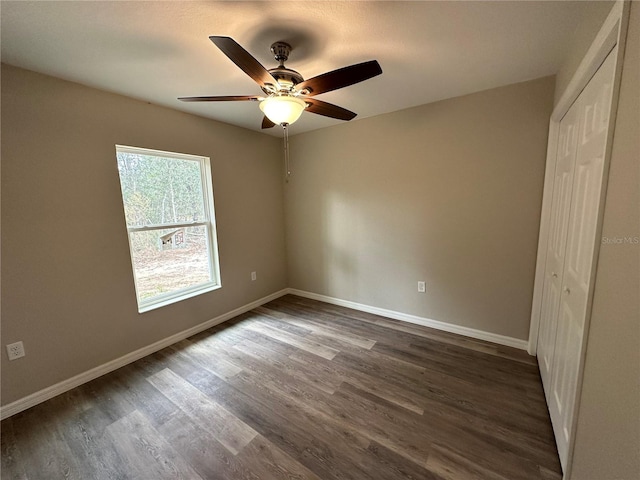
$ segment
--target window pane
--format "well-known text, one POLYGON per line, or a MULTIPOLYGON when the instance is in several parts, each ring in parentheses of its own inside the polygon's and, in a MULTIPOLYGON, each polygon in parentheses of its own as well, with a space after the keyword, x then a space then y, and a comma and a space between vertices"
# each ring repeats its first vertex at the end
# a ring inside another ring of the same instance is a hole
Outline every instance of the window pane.
POLYGON ((179 223, 186 223, 205 220, 202 186, 199 162, 190 160, 126 152, 118 152, 117 155, 127 226, 157 225, 179 223))
POLYGON ((130 233, 132 257, 135 272, 138 297, 139 302, 148 301, 159 295, 167 294, 213 281, 208 255, 208 246, 207 229, 202 226, 171 229, 165 229, 130 233))
POLYGON ((215 234, 213 195, 210 175, 210 159, 202 156, 158 151, 135 147, 116 145, 117 163, 129 236, 139 312, 143 312, 213 290, 220 287, 218 255, 215 234))

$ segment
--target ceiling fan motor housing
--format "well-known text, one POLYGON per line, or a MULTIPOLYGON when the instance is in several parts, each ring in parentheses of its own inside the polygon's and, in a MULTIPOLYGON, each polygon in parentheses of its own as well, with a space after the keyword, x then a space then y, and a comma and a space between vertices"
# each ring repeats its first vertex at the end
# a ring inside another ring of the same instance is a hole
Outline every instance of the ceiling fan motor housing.
POLYGON ((288 59, 291 52, 292 48, 287 42, 276 42, 272 44, 270 49, 274 56, 275 60, 279 62, 279 66, 268 70, 271 75, 278 81, 278 90, 281 92, 290 92, 296 84, 301 83, 305 79, 296 71, 285 67, 284 64, 288 59))
POLYGON ((271 75, 278 81, 280 91, 285 91, 289 92, 296 84, 300 83, 304 80, 302 76, 296 71, 283 66, 274 68, 268 70, 271 75))

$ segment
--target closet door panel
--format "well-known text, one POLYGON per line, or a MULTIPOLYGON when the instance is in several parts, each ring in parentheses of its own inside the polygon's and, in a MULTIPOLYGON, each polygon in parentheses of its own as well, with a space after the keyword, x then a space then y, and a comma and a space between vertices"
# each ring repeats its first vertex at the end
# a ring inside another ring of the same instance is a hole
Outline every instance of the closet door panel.
POLYGON ((553 373, 550 388, 551 398, 548 404, 553 425, 559 455, 561 459, 566 458, 571 432, 571 419, 573 415, 573 397, 576 389, 571 387, 576 384, 580 355, 580 347, 582 343, 582 329, 573 312, 566 303, 562 302, 560 308, 556 344, 557 353, 553 365, 553 373))
POLYGON ((586 87, 576 102, 579 112, 578 140, 574 168, 565 255, 563 266, 557 329, 553 359, 551 363, 551 393, 552 401, 548 403, 561 461, 566 466, 574 416, 585 332, 585 323, 593 274, 594 251, 598 241, 596 237, 608 134, 615 63, 615 48, 586 87))
POLYGON ((555 173, 548 246, 546 260, 541 311, 541 321, 537 354, 548 404, 551 400, 549 396, 551 389, 551 372, 556 346, 556 340, 558 313, 562 283, 562 275, 564 263, 571 202, 575 160, 577 151, 578 133, 579 107, 575 103, 560 123, 558 143, 558 153, 555 173))

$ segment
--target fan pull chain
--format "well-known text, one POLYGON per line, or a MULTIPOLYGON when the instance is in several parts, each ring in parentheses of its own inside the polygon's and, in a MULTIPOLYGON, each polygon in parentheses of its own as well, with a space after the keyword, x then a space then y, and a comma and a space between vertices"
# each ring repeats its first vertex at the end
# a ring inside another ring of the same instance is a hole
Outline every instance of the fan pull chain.
POLYGON ((289 160, 289 152, 288 129, 288 124, 284 123, 282 125, 283 129, 284 145, 284 150, 285 172, 285 181, 288 183, 290 175, 289 160))

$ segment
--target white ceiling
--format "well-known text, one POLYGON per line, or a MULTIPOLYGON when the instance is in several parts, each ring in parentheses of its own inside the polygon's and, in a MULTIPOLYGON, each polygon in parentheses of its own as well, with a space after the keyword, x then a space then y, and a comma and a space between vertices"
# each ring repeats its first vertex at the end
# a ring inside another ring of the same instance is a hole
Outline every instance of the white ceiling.
MULTIPOLYGON (((262 94, 260 88, 210 42, 208 35, 230 35, 267 68, 277 66, 268 49, 274 41, 285 40, 294 47, 287 65, 309 78, 333 69, 376 58, 385 73, 365 82, 317 97, 359 113, 355 120, 473 92, 557 73, 585 2, 561 1, 507 2, 346 1, 299 1, 291 2, 84 1, 76 2, 1 1, 1 50, 2 62, 258 131, 263 117, 255 102, 185 103, 176 100, 178 96, 262 94)), ((291 135, 342 122, 306 112, 291 129, 291 135)), ((281 136, 277 128, 265 132, 281 136)))

